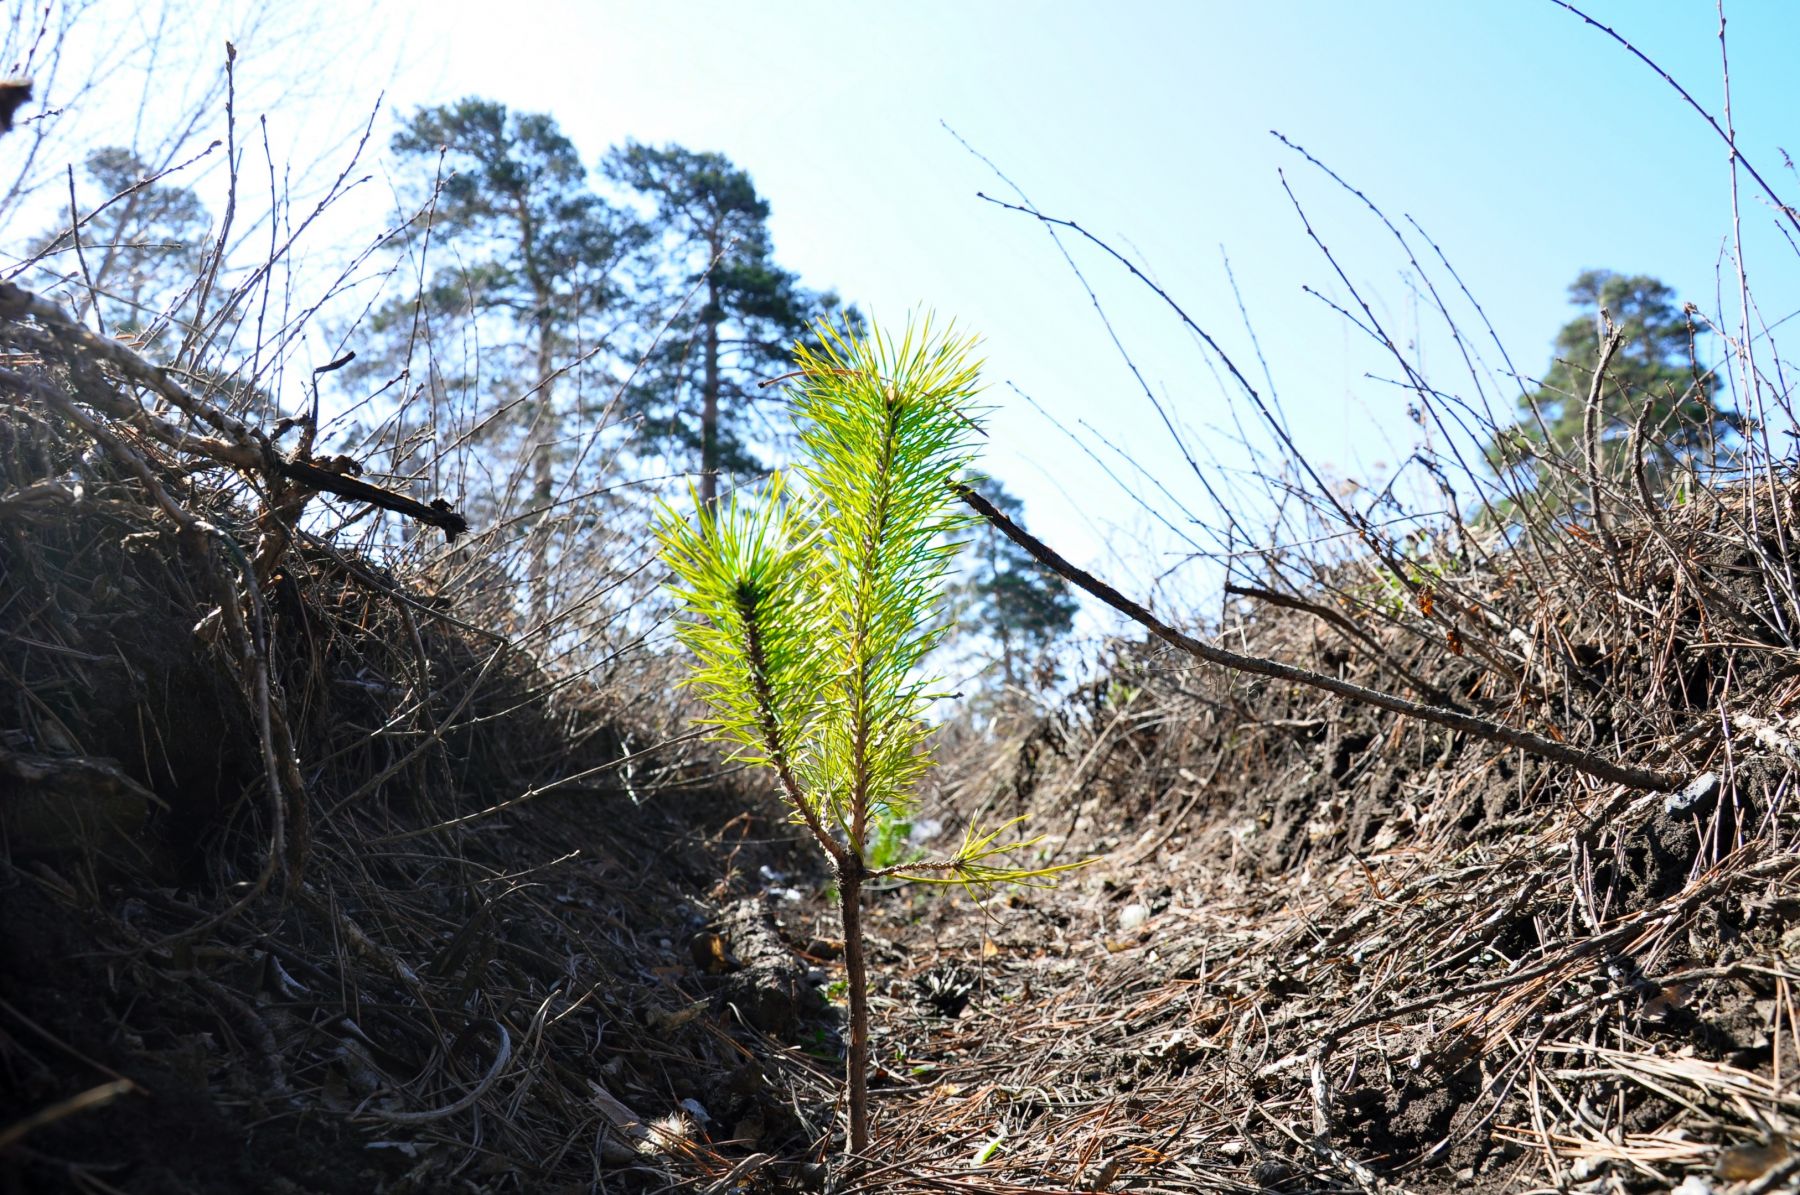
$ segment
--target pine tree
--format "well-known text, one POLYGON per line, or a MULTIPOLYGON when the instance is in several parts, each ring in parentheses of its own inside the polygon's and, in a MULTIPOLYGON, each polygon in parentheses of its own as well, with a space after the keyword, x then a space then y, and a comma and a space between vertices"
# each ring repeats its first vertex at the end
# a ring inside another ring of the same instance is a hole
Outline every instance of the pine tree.
MULTIPOLYGON (((436 268, 418 296, 398 300, 377 316, 373 327, 416 355, 420 341, 448 341, 448 324, 469 320, 483 328, 480 365, 490 410, 514 403, 513 425, 523 427, 522 468, 531 488, 525 515, 532 528, 528 585, 530 622, 539 624, 547 612, 550 563, 547 524, 557 494, 556 446, 567 413, 558 404, 567 369, 612 333, 605 323, 620 301, 622 262, 646 242, 647 233, 631 214, 606 202, 592 187, 578 152, 550 115, 511 111, 495 101, 468 98, 416 111, 393 140, 393 149, 417 183, 435 182, 437 191, 416 234, 436 268)), ((498 496, 497 507, 511 508, 511 493, 498 496)))
POLYGON ((1038 881, 1081 864, 1012 866, 1037 840, 1001 844, 1004 827, 982 831, 972 824, 951 856, 876 866, 871 857, 879 824, 906 816, 928 763, 926 714, 935 686, 921 668, 946 628, 935 615, 963 516, 954 508, 951 485, 972 459, 976 427, 968 410, 978 382, 969 341, 933 334, 928 323, 893 337, 825 333, 820 351, 798 350, 795 413, 802 453, 795 478, 776 473, 755 494, 746 489, 688 515, 665 507, 657 533, 686 615, 676 634, 697 659, 690 683, 710 711, 705 723, 745 761, 771 769, 792 812, 833 865, 843 923, 850 1033, 845 1047, 849 1116, 846 1161, 864 1163, 870 1138, 868 1074, 870 1055, 869 989, 862 931, 862 893, 871 881, 900 878, 967 885, 1038 881))
POLYGON ((1497 435, 1489 449, 1489 461, 1499 472, 1509 473, 1550 510, 1579 512, 1586 501, 1585 461, 1588 395, 1593 392, 1594 373, 1610 331, 1621 337, 1601 379, 1595 434, 1602 476, 1618 481, 1636 466, 1626 450, 1641 419, 1646 430, 1641 443, 1647 480, 1655 488, 1688 464, 1709 464, 1743 427, 1740 416, 1717 405, 1711 374, 1699 362, 1700 341, 1706 330, 1678 304, 1673 290, 1654 278, 1589 269, 1568 288, 1570 303, 1584 313, 1565 324, 1556 337, 1553 361, 1537 387, 1519 398, 1520 422, 1497 435))
POLYGON ((211 218, 193 189, 163 180, 151 181, 155 172, 130 149, 116 146, 94 149, 84 162, 84 173, 94 193, 89 210, 93 213, 77 234, 67 224, 44 233, 40 254, 46 263, 71 280, 79 316, 88 314, 91 282, 98 324, 110 333, 148 345, 159 341, 171 322, 181 323, 181 310, 190 304, 211 230, 211 218))
MULTIPOLYGON (((1064 583, 986 521, 975 524, 963 554, 963 577, 950 594, 957 609, 960 639, 987 643, 990 668, 998 666, 998 681, 1007 693, 1019 690, 1027 665, 1042 659, 1072 627, 1079 605, 1064 583)), ((968 479, 1004 514, 1022 526, 1023 502, 992 479, 968 479)))
POLYGON ((801 287, 796 276, 774 264, 767 222, 771 210, 747 174, 721 154, 695 152, 673 145, 657 148, 631 142, 609 154, 603 167, 608 176, 649 201, 667 286, 659 300, 667 310, 695 292, 648 357, 628 400, 640 418, 647 448, 672 458, 692 460, 699 474, 697 491, 702 504, 711 505, 719 493, 719 478, 754 473, 764 467, 758 449, 781 441, 783 424, 759 421, 760 411, 772 401, 759 384, 783 372, 796 341, 814 343, 808 329, 837 306, 835 295, 816 295, 801 287))

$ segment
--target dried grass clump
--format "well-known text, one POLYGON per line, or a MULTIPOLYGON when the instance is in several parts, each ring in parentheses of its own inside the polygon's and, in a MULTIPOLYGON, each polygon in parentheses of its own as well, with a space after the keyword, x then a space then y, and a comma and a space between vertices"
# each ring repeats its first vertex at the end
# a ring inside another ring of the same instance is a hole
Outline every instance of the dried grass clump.
POLYGON ((8 1173, 21 1183, 93 1190, 263 1190, 273 1174, 303 1190, 665 1188, 685 1176, 723 1175, 756 1144, 800 1157, 824 1134, 793 1090, 824 1079, 768 1032, 794 1034, 815 997, 777 965, 700 967, 687 948, 745 869, 783 857, 782 820, 667 726, 681 721, 648 657, 605 674, 557 673, 465 616, 454 588, 403 558, 399 572, 312 530, 304 509, 319 488, 455 530, 462 520, 444 503, 418 503, 289 451, 33 295, 0 287, 0 677, 0 884, 8 894, 0 942, 0 1062, 10 1075, 0 1107, 8 1173), (672 1134, 659 1126, 698 1107, 713 1118, 708 1134, 672 1134), (728 1160, 708 1144, 740 1129, 745 1151, 728 1160))

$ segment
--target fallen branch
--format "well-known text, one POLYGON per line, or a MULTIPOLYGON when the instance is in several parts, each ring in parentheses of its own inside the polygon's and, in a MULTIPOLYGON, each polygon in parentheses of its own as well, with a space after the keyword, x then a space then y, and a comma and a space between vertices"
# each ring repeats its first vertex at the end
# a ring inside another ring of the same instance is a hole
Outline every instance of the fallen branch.
POLYGON ((494 1021, 499 1040, 494 1062, 478 1084, 452 1103, 432 1110, 416 1112, 390 1111, 372 1107, 360 1110, 364 1114, 377 1119, 400 1124, 423 1124, 446 1119, 475 1105, 489 1090, 505 1071, 512 1058, 512 1044, 510 1035, 502 1022, 494 1021))
POLYGON ((51 1105, 12 1123, 0 1132, 0 1151, 9 1150, 32 1132, 70 1116, 102 1107, 123 1095, 142 1089, 128 1079, 120 1079, 93 1087, 74 1096, 51 1105))
POLYGON ((440 497, 427 504, 366 482, 332 466, 347 458, 337 458, 323 463, 316 459, 287 458, 275 454, 273 466, 281 475, 311 490, 329 492, 345 498, 366 503, 441 529, 451 541, 468 530, 467 520, 440 497))
POLYGON ((1570 767, 1601 780, 1639 790, 1670 791, 1680 788, 1685 780, 1677 775, 1619 765, 1602 757, 1541 736, 1466 713, 1422 703, 1267 658, 1243 654, 1217 647, 1170 627, 1140 605, 1068 561, 1015 524, 971 487, 951 482, 958 497, 1047 568, 1139 624, 1164 641, 1201 660, 1244 672, 1267 676, 1323 690, 1345 698, 1501 743, 1570 767))
POLYGON ((1273 590, 1228 583, 1223 587, 1226 595, 1246 597, 1280 607, 1309 613, 1338 629, 1348 638, 1362 647, 1371 659, 1381 666, 1395 672, 1405 681, 1443 706, 1454 707, 1454 701, 1440 688, 1421 678, 1392 657, 1369 635, 1340 613, 1325 606, 1273 590))

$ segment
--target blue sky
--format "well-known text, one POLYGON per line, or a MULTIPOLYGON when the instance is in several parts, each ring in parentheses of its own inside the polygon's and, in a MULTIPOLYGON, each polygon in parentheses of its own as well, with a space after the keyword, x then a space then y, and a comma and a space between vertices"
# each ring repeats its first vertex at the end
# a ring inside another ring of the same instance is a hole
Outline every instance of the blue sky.
MULTIPOLYGON (((1180 560, 1166 536, 1012 387, 1071 427, 1085 421, 1202 515, 1206 501, 1054 246, 1035 222, 977 199, 1005 188, 941 126, 946 122, 1003 169, 1046 212, 1075 219, 1143 265, 1255 377, 1261 378, 1221 261, 1226 252, 1300 446, 1338 475, 1367 479, 1407 453, 1416 435, 1401 392, 1363 375, 1395 372, 1362 336, 1301 287, 1347 303, 1350 296, 1306 235, 1281 185, 1281 170, 1358 288, 1441 384, 1464 385, 1450 346, 1418 307, 1403 255, 1357 203, 1269 135, 1279 129, 1367 191, 1392 217, 1415 216, 1454 262, 1524 372, 1543 370, 1573 276, 1591 266, 1657 275, 1710 311, 1732 228, 1724 144, 1646 67, 1548 0, 1104 4, 1008 0, 885 4, 519 0, 499 14, 491 2, 367 5, 327 0, 322 31, 247 65, 303 78, 307 94, 270 110, 270 137, 300 158, 351 126, 384 88, 389 117, 472 93, 555 115, 590 162, 627 137, 723 152, 749 171, 771 204, 778 257, 889 322, 926 305, 984 337, 994 411, 989 466, 1027 501, 1030 524, 1071 556, 1142 590, 1180 560)), ((1196 451, 1233 465, 1228 402, 1212 367, 1170 315, 1099 253, 1074 249, 1151 387, 1196 435, 1196 451)), ((1800 190, 1778 147, 1793 145, 1800 4, 1742 0, 1729 6, 1734 111, 1744 152, 1791 200, 1800 190)), ((1716 12, 1709 3, 1594 1, 1589 11, 1634 41, 1716 112, 1721 92, 1716 12)), ((1797 259, 1746 178, 1742 209, 1750 278, 1769 322, 1800 306, 1797 259)), ((348 213, 375 229, 388 214, 377 184, 348 213)), ((230 33, 237 18, 223 6, 205 37, 230 33)))
MULTIPOLYGON (((897 5, 529 3, 515 10, 534 19, 493 21, 491 5, 442 5, 410 24, 414 36, 390 95, 400 108, 475 92, 554 115, 590 157, 625 137, 722 151, 749 170, 773 206, 776 245, 783 262, 891 320, 926 304, 984 336, 994 404, 991 467, 1027 499, 1032 524, 1075 556, 1150 578, 1173 560, 1132 556, 1147 520, 1082 455, 1003 384, 1014 383, 1065 423, 1086 419, 1203 513, 1203 500, 1069 271, 1036 223, 976 199, 1005 188, 940 126, 945 121, 1000 166, 1044 211, 1073 218, 1143 264, 1249 370, 1255 363, 1220 260, 1224 247, 1301 445, 1339 473, 1361 477, 1404 454, 1414 434, 1401 394, 1362 375, 1393 370, 1302 285, 1348 300, 1280 188, 1283 168, 1322 235, 1398 336, 1420 325, 1397 247, 1352 201, 1268 134, 1279 129, 1364 189, 1396 219, 1410 213, 1434 235, 1480 300, 1523 371, 1542 370, 1574 274, 1593 265, 1658 275, 1710 310, 1731 221, 1724 146, 1660 79, 1594 30, 1548 3, 939 3, 897 5)), ((1792 54, 1800 45, 1800 6, 1741 2, 1729 7, 1734 109, 1743 149, 1776 186, 1800 193, 1778 150, 1796 130, 1792 54)), ((1176 323, 1097 253, 1076 251, 1150 383, 1187 424, 1203 429, 1230 419, 1212 371, 1176 323)), ((1721 91, 1716 12, 1701 3, 1595 3, 1592 14, 1620 30, 1716 111, 1721 91)), ((1742 207, 1751 275, 1771 319, 1800 304, 1793 253, 1774 233, 1769 209, 1747 190, 1742 207)), ((1427 330, 1419 346, 1428 367, 1451 368, 1448 346, 1427 330)), ((1200 432, 1208 447, 1235 460, 1222 438, 1200 432)))

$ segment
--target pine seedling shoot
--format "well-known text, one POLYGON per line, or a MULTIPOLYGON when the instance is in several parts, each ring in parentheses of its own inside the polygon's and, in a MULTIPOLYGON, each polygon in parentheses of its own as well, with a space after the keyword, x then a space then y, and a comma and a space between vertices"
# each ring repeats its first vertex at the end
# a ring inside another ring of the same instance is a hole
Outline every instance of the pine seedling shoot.
POLYGON ((657 528, 662 553, 687 616, 676 633, 697 659, 689 683, 703 700, 714 737, 732 745, 738 758, 772 770, 795 820, 805 826, 833 867, 844 932, 850 1028, 846 1053, 849 1162, 864 1154, 870 1141, 867 1077, 870 1040, 867 977, 861 922, 863 890, 870 880, 894 878, 971 885, 1040 880, 1069 866, 1017 867, 1009 859, 1036 840, 1000 842, 1006 827, 969 831, 950 856, 874 867, 869 858, 880 826, 907 816, 928 761, 924 713, 937 692, 922 664, 947 629, 936 614, 966 516, 959 513, 951 486, 971 466, 979 433, 972 404, 979 377, 971 340, 934 332, 928 319, 910 325, 897 341, 872 329, 820 327, 819 348, 796 347, 792 413, 800 433, 799 463, 755 490, 696 505, 692 519, 665 505, 657 528))

